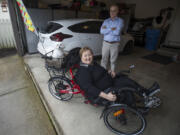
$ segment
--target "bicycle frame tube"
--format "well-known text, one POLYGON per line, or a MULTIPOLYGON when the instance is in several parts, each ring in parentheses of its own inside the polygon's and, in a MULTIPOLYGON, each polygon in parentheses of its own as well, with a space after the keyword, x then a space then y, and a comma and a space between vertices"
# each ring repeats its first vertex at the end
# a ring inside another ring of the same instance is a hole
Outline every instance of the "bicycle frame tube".
POLYGON ((70 71, 70 75, 72 79, 70 80, 73 86, 72 88, 68 88, 64 90, 59 90, 60 93, 65 94, 69 94, 67 93, 72 94, 82 94, 82 96, 86 96, 84 95, 84 91, 81 90, 79 86, 80 85, 77 85, 74 81, 74 77, 72 69, 78 67, 76 65, 72 68, 70 68, 69 73, 70 71), (78 90, 74 92, 69 91, 69 89, 76 90, 74 89, 78 90))
POLYGON ((79 91, 75 92, 71 92, 67 90, 60 90, 58 91, 62 94, 80 94, 82 92, 79 91))
MULTIPOLYGON (((73 87, 73 88, 60 89, 59 92, 59 93, 63 94, 67 93, 72 94, 82 94, 84 97, 84 91, 81 90, 79 86, 75 84, 73 87), (76 89, 78 91, 74 92, 68 91, 71 89, 74 90, 76 89)), ((71 81, 75 82, 72 80, 71 80, 71 81)))

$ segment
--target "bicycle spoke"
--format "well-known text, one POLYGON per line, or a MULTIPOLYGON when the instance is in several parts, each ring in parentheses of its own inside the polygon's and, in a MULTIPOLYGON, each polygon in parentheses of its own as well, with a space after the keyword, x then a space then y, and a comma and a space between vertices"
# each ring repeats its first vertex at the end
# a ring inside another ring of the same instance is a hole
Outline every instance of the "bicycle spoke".
POLYGON ((139 131, 144 128, 145 121, 142 120, 144 120, 138 112, 127 108, 123 109, 116 107, 118 109, 109 109, 105 115, 105 123, 108 128, 110 128, 113 132, 117 133, 117 132, 125 135, 126 134, 133 134, 139 131), (122 110, 124 110, 123 114, 122 112, 121 109, 122 110))
POLYGON ((73 90, 70 82, 67 78, 60 76, 61 77, 56 77, 52 78, 50 82, 49 83, 49 89, 52 95, 58 99, 63 100, 67 100, 71 99, 73 95, 72 94, 73 90), (68 92, 66 93, 61 93, 61 90, 64 90, 68 92))

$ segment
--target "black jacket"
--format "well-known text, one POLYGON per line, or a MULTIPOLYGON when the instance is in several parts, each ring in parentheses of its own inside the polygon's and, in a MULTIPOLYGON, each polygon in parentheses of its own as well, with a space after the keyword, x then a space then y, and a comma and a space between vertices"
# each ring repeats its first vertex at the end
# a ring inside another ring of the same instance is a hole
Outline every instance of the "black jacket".
POLYGON ((112 86, 113 85, 113 81, 112 77, 108 74, 107 70, 106 70, 98 64, 94 62, 92 65, 89 65, 81 63, 79 68, 75 76, 76 83, 80 86, 81 89, 85 91, 85 95, 89 98, 94 99, 98 97, 101 91, 102 91, 112 86))

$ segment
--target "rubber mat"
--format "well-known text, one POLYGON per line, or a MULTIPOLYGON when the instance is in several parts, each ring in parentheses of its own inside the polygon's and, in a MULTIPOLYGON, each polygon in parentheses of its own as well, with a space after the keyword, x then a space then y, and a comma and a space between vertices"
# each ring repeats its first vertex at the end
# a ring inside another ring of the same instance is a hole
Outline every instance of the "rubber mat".
POLYGON ((173 62, 171 57, 165 56, 160 55, 156 53, 152 54, 146 56, 144 56, 141 58, 148 60, 159 63, 165 65, 169 64, 173 62))

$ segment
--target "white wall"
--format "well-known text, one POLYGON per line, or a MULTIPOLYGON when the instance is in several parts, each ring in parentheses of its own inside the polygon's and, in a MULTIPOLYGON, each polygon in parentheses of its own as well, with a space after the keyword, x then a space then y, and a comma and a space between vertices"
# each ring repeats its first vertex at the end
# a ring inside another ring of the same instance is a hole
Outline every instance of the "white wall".
POLYGON ((105 2, 109 5, 113 3, 118 3, 123 2, 129 4, 136 4, 135 17, 139 18, 143 18, 157 16, 160 10, 160 9, 169 7, 170 6, 176 8, 177 8, 178 2, 178 0, 97 0, 100 1, 105 2))

